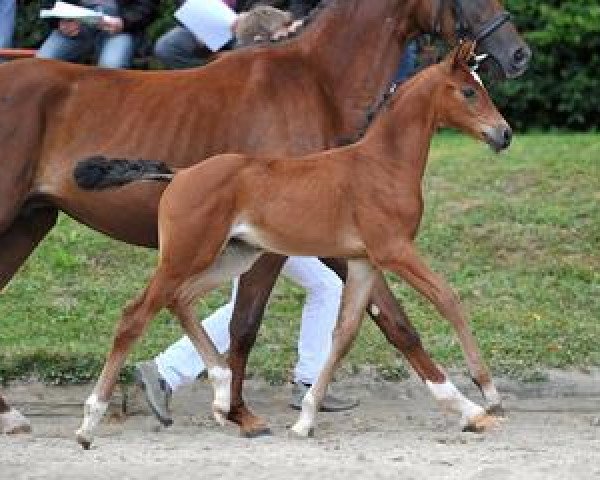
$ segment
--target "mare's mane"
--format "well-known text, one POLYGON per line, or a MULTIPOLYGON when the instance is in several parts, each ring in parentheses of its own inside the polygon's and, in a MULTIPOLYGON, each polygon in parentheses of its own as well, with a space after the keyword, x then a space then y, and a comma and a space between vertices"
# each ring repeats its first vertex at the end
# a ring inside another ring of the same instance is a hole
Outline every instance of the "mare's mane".
POLYGON ((232 50, 237 50, 259 45, 269 45, 281 43, 294 38, 298 36, 305 31, 307 27, 313 23, 315 19, 319 17, 320 13, 325 10, 331 5, 339 2, 339 0, 322 0, 316 5, 315 5, 307 15, 301 19, 302 21, 301 25, 293 31, 288 31, 286 35, 273 40, 274 39, 257 39, 244 45, 235 46, 232 50))

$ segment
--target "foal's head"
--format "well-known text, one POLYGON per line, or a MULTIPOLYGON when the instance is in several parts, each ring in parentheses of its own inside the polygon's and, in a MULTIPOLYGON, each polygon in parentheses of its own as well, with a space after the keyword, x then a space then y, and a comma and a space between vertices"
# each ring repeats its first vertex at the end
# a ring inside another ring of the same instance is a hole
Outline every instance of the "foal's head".
POLYGON ((435 118, 438 126, 447 126, 461 130, 489 144, 494 150, 499 151, 508 147, 512 137, 512 130, 495 106, 489 96, 479 77, 475 72, 476 60, 473 42, 465 42, 458 47, 440 64, 432 68, 431 74, 435 77, 434 99, 435 118))

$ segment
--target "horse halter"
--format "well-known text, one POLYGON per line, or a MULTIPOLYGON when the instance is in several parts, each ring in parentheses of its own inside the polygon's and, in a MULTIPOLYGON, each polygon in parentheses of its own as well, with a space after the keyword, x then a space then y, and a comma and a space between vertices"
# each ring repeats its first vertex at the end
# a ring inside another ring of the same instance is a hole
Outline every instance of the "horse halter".
MULTIPOLYGON (((455 19, 455 32, 459 40, 472 40, 479 43, 491 35, 506 23, 511 20, 511 14, 505 10, 476 28, 470 25, 468 20, 465 15, 461 0, 453 0, 452 7, 455 19)), ((436 16, 435 29, 437 32, 441 31, 441 21, 443 13, 445 10, 446 1, 442 0, 436 16)))

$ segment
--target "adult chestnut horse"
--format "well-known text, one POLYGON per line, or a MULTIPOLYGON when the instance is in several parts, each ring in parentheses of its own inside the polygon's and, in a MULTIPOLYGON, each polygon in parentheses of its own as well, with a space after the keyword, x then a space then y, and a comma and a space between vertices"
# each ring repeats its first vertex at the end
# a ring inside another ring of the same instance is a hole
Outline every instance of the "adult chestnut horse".
MULTIPOLYGON (((304 437, 314 429, 316 413, 335 370, 356 337, 372 286, 383 270, 391 270, 431 301, 448 320, 465 317, 460 302, 443 278, 433 273, 424 263, 413 244, 423 213, 422 181, 433 134, 441 126, 451 126, 487 143, 497 151, 509 147, 513 132, 495 108, 479 79, 467 66, 473 55, 473 43, 465 42, 442 63, 426 69, 398 90, 384 111, 363 139, 356 144, 306 156, 290 161, 285 157, 233 154, 221 154, 175 174, 163 163, 131 162, 94 157, 80 163, 74 172, 78 184, 86 188, 104 188, 134 179, 171 182, 160 200, 158 221, 160 250, 158 266, 141 296, 125 309, 116 331, 129 333, 112 347, 128 352, 160 309, 167 307, 178 319, 205 362, 216 393, 212 409, 219 423, 224 423, 229 411, 231 372, 201 325, 196 322, 194 310, 196 299, 222 282, 245 272, 265 251, 288 255, 322 255, 348 259, 348 273, 329 358, 303 400, 301 416, 291 430, 304 437)), ((450 381, 440 384, 426 382, 440 404, 460 415, 464 426, 470 429, 484 428, 495 421, 482 408, 462 396, 450 381)), ((79 442, 88 448, 95 429, 107 405, 94 394, 87 401, 84 422, 77 434, 79 442)), ((123 356, 110 354, 96 392, 113 388, 117 378, 123 356)))
MULTIPOLYGON (((157 246, 157 206, 163 186, 139 183, 111 192, 83 193, 74 185, 71 174, 75 161, 97 154, 128 158, 156 158, 176 167, 188 166, 212 155, 225 152, 268 153, 296 156, 334 146, 342 139, 353 138, 364 122, 365 111, 380 98, 393 74, 407 39, 420 33, 439 32, 450 42, 455 42, 458 32, 481 38, 481 51, 488 52, 509 78, 524 72, 531 54, 497 0, 331 0, 299 36, 274 46, 253 47, 226 54, 204 68, 173 72, 114 71, 38 59, 18 61, 0 66, 0 144, 2 172, 0 179, 0 284, 3 288, 55 222, 59 209, 95 229, 134 245, 157 246)), ((231 363, 234 378, 232 418, 248 433, 264 429, 264 423, 245 408, 241 396, 241 387, 248 351, 254 341, 263 309, 284 258, 267 254, 241 280, 231 327, 231 363)), ((414 329, 386 286, 378 283, 373 292, 371 313, 388 339, 403 352, 421 377, 439 382, 445 378, 424 352, 414 329)), ((500 408, 499 397, 467 325, 457 325, 473 378, 480 386, 490 406, 500 408)), ((26 420, 0 398, 0 428, 15 432, 28 427, 26 420)))

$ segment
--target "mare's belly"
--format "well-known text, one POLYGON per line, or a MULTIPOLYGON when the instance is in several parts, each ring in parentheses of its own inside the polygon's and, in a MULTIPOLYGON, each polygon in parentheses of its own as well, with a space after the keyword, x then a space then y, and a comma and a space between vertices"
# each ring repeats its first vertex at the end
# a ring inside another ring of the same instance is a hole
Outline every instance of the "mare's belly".
POLYGON ((78 221, 98 231, 118 240, 135 245, 156 248, 158 244, 158 206, 161 195, 166 185, 152 182, 138 182, 123 186, 99 191, 84 191, 73 185, 64 188, 40 190, 39 194, 47 201, 78 221))

